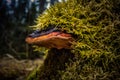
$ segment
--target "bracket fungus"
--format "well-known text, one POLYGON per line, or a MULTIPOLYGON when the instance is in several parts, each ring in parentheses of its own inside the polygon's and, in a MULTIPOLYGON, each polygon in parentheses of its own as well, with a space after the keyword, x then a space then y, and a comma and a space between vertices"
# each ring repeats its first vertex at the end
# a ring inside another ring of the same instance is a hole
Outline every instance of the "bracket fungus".
POLYGON ((62 49, 63 48, 67 49, 71 49, 71 45, 74 40, 71 34, 63 32, 63 31, 58 30, 54 29, 49 29, 51 30, 43 31, 37 30, 35 31, 26 38, 26 42, 29 44, 35 44, 39 46, 49 48, 53 48, 62 49))

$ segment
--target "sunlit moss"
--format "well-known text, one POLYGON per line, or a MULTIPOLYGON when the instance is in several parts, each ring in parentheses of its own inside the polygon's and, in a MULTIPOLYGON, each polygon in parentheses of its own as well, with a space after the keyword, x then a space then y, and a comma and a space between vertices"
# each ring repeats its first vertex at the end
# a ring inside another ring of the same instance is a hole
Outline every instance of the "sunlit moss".
MULTIPOLYGON (((114 78, 119 79, 118 75, 120 75, 119 71, 120 71, 119 63, 120 59, 120 53, 119 55, 120 49, 120 37, 119 39, 120 33, 120 13, 120 9, 118 6, 120 5, 120 1, 118 0, 69 0, 66 2, 62 3, 58 3, 51 7, 44 13, 38 17, 36 22, 37 24, 33 27, 36 29, 44 29, 48 27, 52 27, 53 26, 72 34, 76 41, 74 42, 73 43, 71 51, 74 55, 74 59, 73 61, 72 59, 70 64, 66 63, 67 67, 61 71, 58 70, 61 75, 60 79, 67 80, 94 80, 98 79, 107 80, 112 79, 114 78)), ((53 59, 49 58, 47 59, 51 60, 53 59)), ((56 66, 60 64, 57 64, 53 66, 56 66)), ((57 79, 55 78, 53 77, 53 79, 57 79)))

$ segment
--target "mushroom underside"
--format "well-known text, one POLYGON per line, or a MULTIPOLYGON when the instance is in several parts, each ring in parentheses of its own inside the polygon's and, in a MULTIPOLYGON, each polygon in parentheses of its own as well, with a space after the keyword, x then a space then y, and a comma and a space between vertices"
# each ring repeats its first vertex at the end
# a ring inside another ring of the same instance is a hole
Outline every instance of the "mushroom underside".
POLYGON ((71 48, 71 46, 73 39, 71 35, 71 34, 66 33, 62 32, 51 32, 51 33, 36 37, 30 37, 30 36, 26 38, 26 42, 29 44, 33 44, 43 47, 49 48, 53 48, 62 49, 62 48, 69 49, 71 48))

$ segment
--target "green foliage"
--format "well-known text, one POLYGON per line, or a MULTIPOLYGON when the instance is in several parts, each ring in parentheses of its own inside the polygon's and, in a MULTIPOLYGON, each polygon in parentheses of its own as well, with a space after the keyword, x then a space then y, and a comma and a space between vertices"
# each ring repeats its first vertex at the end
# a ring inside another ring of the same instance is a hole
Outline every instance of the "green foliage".
POLYGON ((69 0, 67 1, 62 3, 58 3, 55 5, 51 7, 44 13, 38 17, 36 22, 37 24, 33 27, 36 29, 45 29, 45 28, 53 26, 62 30, 64 30, 72 34, 76 41, 74 42, 73 43, 73 48, 71 51, 74 55, 75 57, 73 61, 72 59, 70 64, 66 63, 67 68, 65 70, 61 71, 60 72, 62 76, 61 78, 64 80, 95 80, 99 79, 104 80, 114 79, 119 79, 120 73, 119 74, 120 68, 120 62, 119 64, 120 58, 120 53, 119 55, 120 49, 120 37, 119 39, 120 33, 120 9, 118 6, 120 5, 120 1, 118 0, 69 0))
POLYGON ((35 68, 27 78, 26 80, 34 80, 35 79, 36 80, 40 80, 36 78, 36 79, 34 78, 37 77, 38 77, 36 73, 39 69, 40 68, 40 64, 37 68, 35 68))

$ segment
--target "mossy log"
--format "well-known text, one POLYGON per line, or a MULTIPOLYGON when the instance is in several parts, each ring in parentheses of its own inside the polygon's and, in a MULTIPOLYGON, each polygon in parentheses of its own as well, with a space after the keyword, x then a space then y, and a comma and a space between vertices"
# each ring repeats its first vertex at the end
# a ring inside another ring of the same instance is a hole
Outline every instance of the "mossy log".
POLYGON ((33 76, 30 76, 28 80, 33 80, 31 79, 36 80, 54 80, 52 79, 57 80, 61 80, 61 75, 60 71, 65 70, 67 66, 66 67, 66 62, 67 64, 71 61, 69 60, 72 60, 74 56, 70 51, 69 49, 61 49, 61 50, 53 48, 54 49, 52 49, 49 51, 43 64, 39 69, 33 76))
POLYGON ((52 26, 60 27, 64 32, 64 30, 68 33, 74 35, 75 42, 72 46, 71 52, 67 51, 65 55, 63 54, 67 50, 59 50, 53 49, 48 52, 48 55, 42 67, 37 71, 37 75, 33 75, 33 80, 84 80, 119 80, 120 78, 120 53, 119 55, 120 49, 120 37, 119 39, 120 33, 120 6, 120 0, 67 0, 66 2, 60 3, 57 4, 51 7, 44 13, 37 18, 37 23, 34 27, 37 29, 43 30, 52 26), (75 56, 73 61, 72 59, 70 63, 66 61, 71 53, 72 52, 75 56), (63 67, 63 63, 67 62, 67 68, 66 68, 65 64, 63 67), (56 52, 61 54, 55 54, 56 52), (63 69, 64 68, 65 68, 67 69, 63 69))

